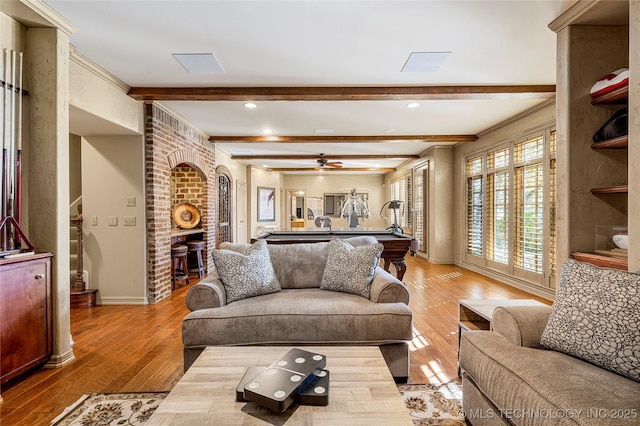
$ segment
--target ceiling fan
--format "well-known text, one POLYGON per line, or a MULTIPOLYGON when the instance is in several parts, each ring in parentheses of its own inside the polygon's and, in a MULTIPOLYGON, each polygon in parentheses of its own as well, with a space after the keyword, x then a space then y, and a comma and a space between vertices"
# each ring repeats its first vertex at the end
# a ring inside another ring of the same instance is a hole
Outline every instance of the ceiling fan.
POLYGON ((338 161, 329 162, 324 153, 320 153, 320 157, 316 160, 318 164, 315 169, 320 169, 325 167, 338 168, 342 168, 342 162, 338 161))

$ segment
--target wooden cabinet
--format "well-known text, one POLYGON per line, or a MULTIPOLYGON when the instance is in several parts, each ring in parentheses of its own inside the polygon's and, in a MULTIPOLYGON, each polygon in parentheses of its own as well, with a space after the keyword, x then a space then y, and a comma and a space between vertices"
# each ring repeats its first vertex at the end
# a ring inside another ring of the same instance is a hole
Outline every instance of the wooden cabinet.
POLYGON ((51 280, 51 254, 47 253, 12 259, 0 259, 0 384, 22 373, 47 361, 53 353, 52 291, 51 280))

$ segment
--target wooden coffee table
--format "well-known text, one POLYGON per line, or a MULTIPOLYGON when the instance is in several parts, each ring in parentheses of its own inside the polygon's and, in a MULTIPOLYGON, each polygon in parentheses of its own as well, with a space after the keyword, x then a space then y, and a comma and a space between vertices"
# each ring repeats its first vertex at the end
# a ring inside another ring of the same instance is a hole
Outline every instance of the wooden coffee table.
POLYGON ((235 389, 248 366, 266 367, 287 352, 292 347, 208 347, 198 358, 154 413, 148 424, 153 425, 260 425, 264 424, 281 425, 364 425, 387 424, 412 426, 412 421, 398 391, 393 378, 378 347, 374 346, 322 346, 316 347, 296 346, 302 349, 327 355, 327 368, 330 372, 329 404, 325 406, 305 406, 294 403, 287 411, 280 413, 269 410, 251 402, 235 402, 235 389))

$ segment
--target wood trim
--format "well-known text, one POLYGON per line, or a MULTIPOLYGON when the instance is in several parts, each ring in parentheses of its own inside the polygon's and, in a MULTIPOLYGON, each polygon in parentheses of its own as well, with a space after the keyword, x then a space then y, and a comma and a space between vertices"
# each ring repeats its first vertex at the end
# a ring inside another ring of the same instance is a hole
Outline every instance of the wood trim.
POLYGON ((300 171, 313 172, 353 172, 392 172, 397 170, 394 168, 340 168, 325 167, 321 168, 267 168, 266 171, 283 172, 296 172, 300 171))
POLYGON ((354 86, 312 87, 132 87, 129 91, 128 95, 137 100, 192 101, 337 101, 406 100, 451 100, 474 99, 542 99, 555 97, 556 85, 490 85, 468 86, 372 86, 358 87, 354 86))
MULTIPOLYGON (((231 158, 235 160, 315 160, 321 158, 319 155, 232 155, 231 158)), ((420 158, 419 155, 404 154, 402 155, 324 155, 323 158, 330 160, 351 160, 374 159, 416 159, 420 158)))
POLYGON ((380 135, 358 136, 344 136, 332 135, 328 136, 306 135, 301 135, 297 136, 209 136, 209 142, 231 142, 254 143, 293 143, 316 142, 351 143, 365 143, 412 140, 416 141, 433 142, 473 142, 479 138, 475 135, 380 135))
POLYGON ((615 194, 628 193, 628 186, 626 185, 623 185, 619 186, 604 187, 598 188, 593 188, 589 191, 593 194, 615 194))
POLYGON ((624 149, 628 148, 628 134, 620 137, 599 142, 593 143, 591 144, 591 148, 595 150, 600 149, 624 149))

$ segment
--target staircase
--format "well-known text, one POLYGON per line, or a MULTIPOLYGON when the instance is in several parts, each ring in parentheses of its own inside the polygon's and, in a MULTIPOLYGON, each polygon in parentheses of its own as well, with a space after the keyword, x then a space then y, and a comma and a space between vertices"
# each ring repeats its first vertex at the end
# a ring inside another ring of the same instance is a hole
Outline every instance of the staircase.
POLYGON ((82 308, 91 307, 96 305, 96 294, 98 290, 89 288, 89 279, 88 272, 83 269, 83 259, 82 254, 83 250, 82 243, 83 235, 82 231, 83 223, 81 204, 77 204, 78 214, 70 217, 70 300, 70 308, 82 308))

